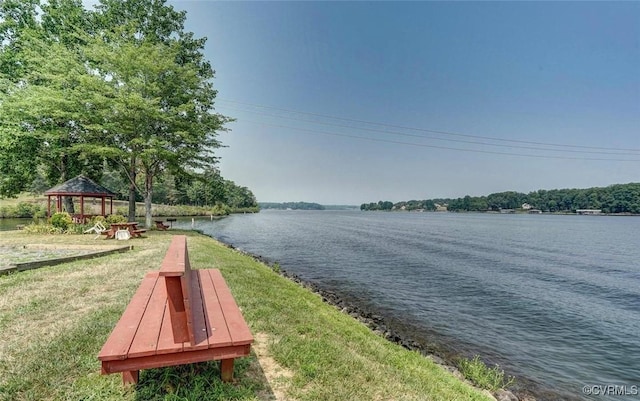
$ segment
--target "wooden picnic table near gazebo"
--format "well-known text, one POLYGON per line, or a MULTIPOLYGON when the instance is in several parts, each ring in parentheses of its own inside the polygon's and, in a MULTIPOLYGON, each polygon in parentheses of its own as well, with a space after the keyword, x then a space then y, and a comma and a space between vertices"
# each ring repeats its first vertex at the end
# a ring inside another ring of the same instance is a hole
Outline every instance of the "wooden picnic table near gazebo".
POLYGON ((80 213, 72 212, 72 217, 75 223, 86 223, 86 220, 94 216, 96 214, 85 214, 85 198, 94 198, 101 199, 101 215, 106 217, 106 199, 110 199, 109 214, 113 214, 113 199, 116 194, 86 177, 82 175, 78 176, 48 190, 44 192, 47 196, 47 216, 51 218, 51 198, 55 198, 56 212, 63 212, 63 197, 80 198, 80 213))

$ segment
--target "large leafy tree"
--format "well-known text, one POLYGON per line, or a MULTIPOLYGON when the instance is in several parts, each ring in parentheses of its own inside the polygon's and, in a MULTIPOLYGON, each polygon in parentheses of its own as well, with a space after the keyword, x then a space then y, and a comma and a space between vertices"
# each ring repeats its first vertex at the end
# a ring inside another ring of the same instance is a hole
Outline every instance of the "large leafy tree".
POLYGON ((222 129, 226 118, 212 113, 206 103, 208 94, 202 94, 202 102, 196 95, 201 91, 207 92, 211 83, 202 80, 193 64, 180 64, 175 61, 181 51, 178 42, 168 45, 144 41, 139 43, 119 42, 99 43, 89 51, 95 63, 95 70, 101 80, 101 88, 98 92, 104 99, 96 101, 109 106, 101 108, 102 130, 98 133, 103 144, 99 152, 118 163, 127 174, 131 187, 137 186, 137 177, 140 173, 145 181, 141 190, 145 200, 147 225, 151 223, 151 202, 153 194, 153 181, 165 170, 176 171, 209 167, 217 162, 212 150, 220 146, 215 134, 222 129))
POLYGON ((24 70, 24 63, 22 54, 25 47, 23 36, 25 29, 36 27, 36 7, 37 1, 8 0, 0 3, 0 112, 3 117, 0 120, 0 196, 12 196, 21 191, 35 169, 35 164, 29 159, 30 150, 38 146, 34 139, 27 136, 24 138, 19 134, 28 128, 9 118, 1 108, 7 104, 7 100, 20 80, 24 70))
POLYGON ((143 193, 146 207, 146 224, 151 225, 151 206, 154 180, 163 172, 169 170, 177 174, 210 168, 217 162, 213 151, 221 145, 216 136, 230 119, 213 111, 216 93, 211 81, 215 74, 202 53, 205 39, 193 39, 193 34, 183 32, 185 14, 176 12, 161 1, 153 0, 109 1, 105 0, 99 8, 101 13, 96 18, 104 28, 87 49, 94 74, 101 79, 102 89, 95 92, 102 94, 103 99, 95 102, 109 106, 101 109, 102 129, 98 133, 104 144, 101 153, 120 163, 130 183, 130 218, 133 218, 135 205, 133 201, 136 189, 143 193), (145 182, 141 188, 137 187, 139 173, 145 182))
MULTIPOLYGON (((49 183, 62 182, 79 173, 84 173, 95 178, 99 177, 101 170, 100 161, 81 152, 76 146, 84 141, 84 125, 91 109, 83 99, 86 93, 83 83, 87 70, 81 57, 82 35, 87 29, 87 14, 79 0, 52 0, 40 6, 39 18, 36 19, 37 1, 2 3, 1 15, 4 20, 0 75, 3 85, 0 94, 0 112, 3 116, 0 128, 0 164, 3 175, 0 191, 3 196, 10 196, 26 188, 33 181, 38 166, 43 166, 49 183)), ((73 211, 72 204, 69 199, 68 208, 73 211)))

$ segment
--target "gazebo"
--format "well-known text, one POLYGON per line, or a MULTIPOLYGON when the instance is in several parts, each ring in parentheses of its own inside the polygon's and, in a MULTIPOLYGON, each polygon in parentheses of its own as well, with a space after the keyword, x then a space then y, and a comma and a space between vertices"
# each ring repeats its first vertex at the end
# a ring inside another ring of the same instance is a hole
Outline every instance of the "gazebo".
POLYGON ((110 199, 110 214, 113 214, 113 198, 116 194, 84 176, 80 175, 46 191, 45 192, 48 200, 47 205, 47 216, 51 218, 51 198, 55 196, 56 202, 56 211, 59 212, 63 211, 63 197, 80 197, 80 213, 73 213, 73 221, 79 223, 85 223, 87 218, 93 217, 93 214, 85 214, 85 198, 97 198, 101 199, 101 215, 105 217, 106 203, 106 198, 110 199))

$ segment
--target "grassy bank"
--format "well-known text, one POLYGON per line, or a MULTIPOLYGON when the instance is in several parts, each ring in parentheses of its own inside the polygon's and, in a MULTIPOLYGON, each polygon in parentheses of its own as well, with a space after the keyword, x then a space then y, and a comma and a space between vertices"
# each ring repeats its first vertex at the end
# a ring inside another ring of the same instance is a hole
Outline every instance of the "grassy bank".
MULTIPOLYGON (((319 296, 278 275, 265 266, 202 235, 188 232, 189 253, 193 268, 220 268, 256 339, 251 356, 236 363, 236 382, 229 384, 219 381, 217 363, 210 363, 142 371, 139 384, 134 388, 123 388, 119 375, 102 376, 96 355, 147 271, 157 270, 170 241, 171 233, 153 231, 145 238, 128 241, 134 246, 134 251, 0 277, 0 400, 203 400, 347 400, 489 400, 485 395, 458 380, 443 369, 418 354, 386 341, 355 320, 323 302, 319 296)), ((94 244, 105 240, 92 240, 93 236, 66 235, 50 236, 14 232, 0 232, 0 245, 35 243, 94 244)))

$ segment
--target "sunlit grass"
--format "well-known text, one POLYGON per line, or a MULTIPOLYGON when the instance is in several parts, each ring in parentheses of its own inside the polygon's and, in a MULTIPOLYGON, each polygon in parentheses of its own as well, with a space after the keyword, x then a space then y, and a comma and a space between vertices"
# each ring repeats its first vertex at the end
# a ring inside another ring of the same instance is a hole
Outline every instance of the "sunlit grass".
POLYGON ((508 387, 515 383, 515 378, 511 376, 505 376, 505 372, 497 365, 490 367, 483 362, 477 354, 471 359, 461 359, 458 364, 461 373, 479 387, 492 391, 496 391, 502 388, 508 387))

